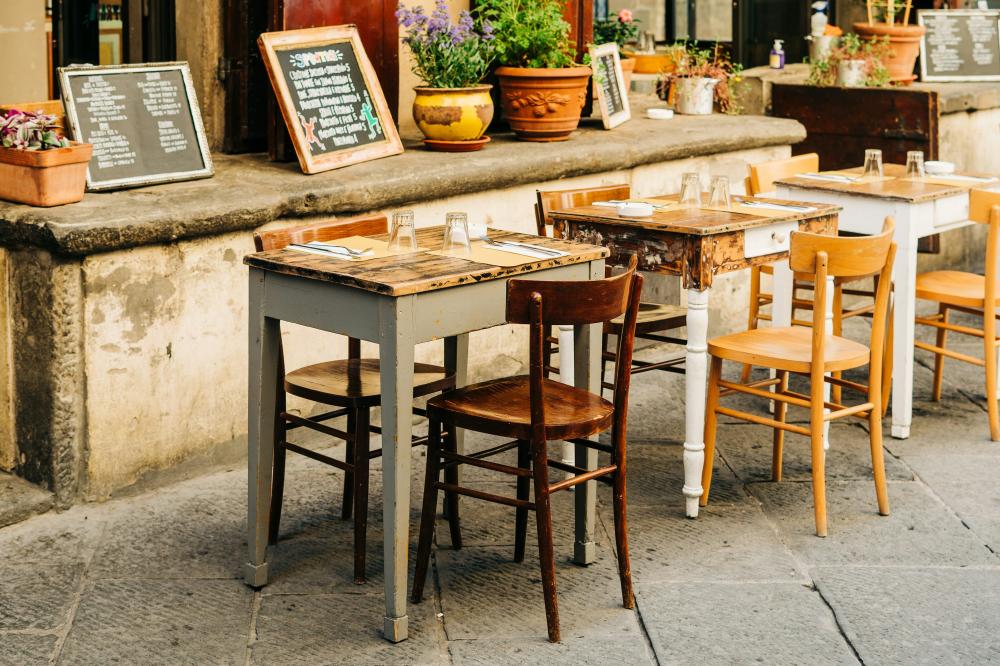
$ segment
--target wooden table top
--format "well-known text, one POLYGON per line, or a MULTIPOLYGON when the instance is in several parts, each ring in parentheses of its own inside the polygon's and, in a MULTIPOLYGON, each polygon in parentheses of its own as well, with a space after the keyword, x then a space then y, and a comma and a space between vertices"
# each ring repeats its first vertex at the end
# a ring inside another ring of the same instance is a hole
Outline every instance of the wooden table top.
MULTIPOLYGON (((776 184, 798 189, 814 190, 903 201, 911 203, 919 203, 965 193, 972 189, 990 184, 971 181, 966 184, 937 184, 903 179, 905 172, 905 166, 897 164, 885 164, 884 173, 893 179, 868 183, 846 183, 793 177, 776 180, 776 184)), ((864 168, 858 168, 842 170, 848 172, 862 174, 864 168)), ((955 174, 979 176, 981 174, 955 174)), ((943 175, 939 178, 948 178, 943 175)))
MULTIPOLYGON (((489 238, 512 240, 569 252, 567 256, 544 259, 525 258, 530 262, 512 267, 501 267, 457 258, 434 255, 428 251, 361 261, 347 261, 294 250, 273 250, 246 255, 244 264, 260 269, 353 287, 389 296, 402 296, 520 275, 558 266, 577 264, 607 257, 610 251, 603 247, 575 242, 491 229, 489 238)), ((417 229, 416 234, 418 246, 424 250, 433 251, 442 249, 444 226, 417 229)), ((386 235, 372 237, 385 240, 386 235)))
MULTIPOLYGON (((808 203, 815 211, 789 211, 785 214, 778 211, 769 211, 767 216, 727 211, 710 210, 705 208, 658 211, 648 218, 620 217, 614 208, 603 206, 583 206, 570 209, 553 211, 550 215, 557 220, 574 221, 598 221, 603 224, 694 236, 706 236, 733 232, 778 223, 811 219, 840 212, 841 206, 830 204, 808 203)), ((806 202, 754 197, 736 197, 741 200, 802 205, 806 202)), ((649 199, 677 200, 677 195, 644 198, 649 199)))

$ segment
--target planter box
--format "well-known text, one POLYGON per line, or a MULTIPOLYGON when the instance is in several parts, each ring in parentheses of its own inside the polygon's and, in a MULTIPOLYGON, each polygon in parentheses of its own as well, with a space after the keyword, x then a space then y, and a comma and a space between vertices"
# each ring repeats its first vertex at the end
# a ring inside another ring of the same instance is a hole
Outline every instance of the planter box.
POLYGON ((0 199, 36 206, 49 207, 78 202, 83 198, 86 185, 86 173, 93 149, 93 145, 73 142, 71 147, 40 151, 29 151, 0 148, 0 199))

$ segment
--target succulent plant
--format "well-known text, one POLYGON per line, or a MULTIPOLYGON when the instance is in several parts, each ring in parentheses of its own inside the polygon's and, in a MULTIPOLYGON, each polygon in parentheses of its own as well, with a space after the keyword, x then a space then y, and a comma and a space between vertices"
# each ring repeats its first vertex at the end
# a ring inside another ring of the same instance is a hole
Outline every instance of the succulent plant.
POLYGON ((21 150, 43 150, 68 147, 71 143, 57 131, 56 116, 10 109, 5 115, 0 115, 0 147, 21 150))

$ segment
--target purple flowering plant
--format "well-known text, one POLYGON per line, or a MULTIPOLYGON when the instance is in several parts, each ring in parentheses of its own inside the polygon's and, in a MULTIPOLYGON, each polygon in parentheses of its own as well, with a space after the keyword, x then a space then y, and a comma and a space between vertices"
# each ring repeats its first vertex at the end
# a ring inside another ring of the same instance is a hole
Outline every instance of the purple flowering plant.
POLYGON ((413 71, 427 86, 435 88, 460 88, 474 86, 480 83, 486 75, 494 59, 494 38, 492 25, 485 21, 477 29, 469 12, 464 10, 459 15, 457 23, 451 23, 446 0, 436 0, 435 9, 428 15, 420 5, 410 9, 400 3, 395 14, 400 26, 406 30, 403 40, 413 55, 413 71))
POLYGON ((11 109, 4 115, 0 113, 0 147, 22 150, 41 150, 70 147, 69 141, 57 132, 55 116, 11 109))

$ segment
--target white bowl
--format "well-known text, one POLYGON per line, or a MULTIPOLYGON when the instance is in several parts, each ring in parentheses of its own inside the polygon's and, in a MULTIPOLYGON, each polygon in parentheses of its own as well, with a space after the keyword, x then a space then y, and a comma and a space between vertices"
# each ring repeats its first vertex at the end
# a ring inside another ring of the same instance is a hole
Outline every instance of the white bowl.
POLYGON ((925 161, 924 166, 925 172, 930 175, 941 175, 954 173, 955 169, 955 163, 944 161, 925 161))
POLYGON ((654 208, 652 204, 641 202, 631 202, 618 205, 616 209, 618 214, 623 217, 631 217, 635 218, 648 217, 652 216, 654 212, 654 208))

